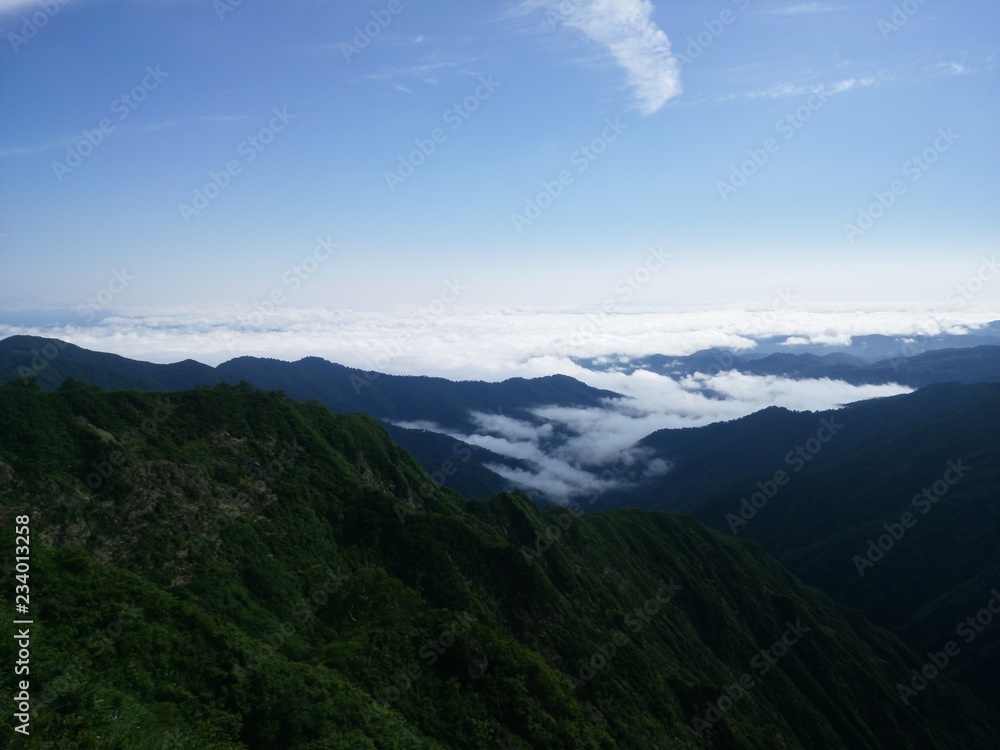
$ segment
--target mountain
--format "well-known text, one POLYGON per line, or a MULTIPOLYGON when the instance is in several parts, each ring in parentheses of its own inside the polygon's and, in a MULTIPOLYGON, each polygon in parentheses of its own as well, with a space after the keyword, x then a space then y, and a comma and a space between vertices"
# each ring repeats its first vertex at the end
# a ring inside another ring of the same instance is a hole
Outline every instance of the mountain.
POLYGON ((414 457, 434 483, 448 487, 468 497, 481 499, 511 489, 509 483, 493 471, 485 468, 485 464, 500 464, 524 468, 524 463, 440 433, 428 430, 408 429, 388 423, 382 425, 394 441, 414 457))
MULTIPOLYGON (((505 466, 511 475, 531 474, 538 468, 512 457, 499 455, 441 434, 443 430, 462 435, 489 433, 489 421, 511 418, 551 431, 549 452, 575 437, 561 425, 552 425, 532 411, 542 406, 559 406, 607 409, 608 401, 622 398, 617 393, 595 389, 565 375, 528 379, 515 378, 499 383, 469 381, 455 382, 440 378, 389 375, 349 368, 314 357, 292 362, 241 356, 213 368, 190 360, 164 366, 91 351, 58 340, 16 335, 0 342, 0 383, 34 377, 44 390, 54 390, 68 377, 105 388, 173 391, 226 382, 234 384, 244 381, 266 390, 278 389, 299 400, 316 400, 338 413, 366 412, 380 421, 400 444, 417 457, 428 474, 466 496, 481 498, 512 488, 512 484, 490 469, 505 466)), ((951 380, 972 382, 1000 379, 1000 347, 977 347, 931 352, 874 364, 839 352, 820 357, 809 354, 734 355, 722 350, 710 350, 683 358, 655 356, 633 362, 625 368, 641 366, 677 378, 697 372, 710 373, 732 368, 752 374, 804 378, 839 378, 855 384, 897 381, 916 386, 951 380)))
MULTIPOLYGON (((819 343, 802 336, 748 336, 755 343, 752 352, 742 356, 749 359, 764 357, 775 354, 815 356, 833 363, 838 357, 848 361, 873 363, 881 361, 903 360, 929 352, 987 346, 1000 346, 1000 321, 994 321, 970 330, 961 332, 944 332, 939 334, 917 333, 909 336, 873 334, 852 336, 845 342, 833 340, 819 343)), ((939 327, 946 316, 939 316, 933 327, 939 327)))
MULTIPOLYGON (((918 333, 908 336, 891 336, 876 334, 852 336, 847 343, 832 342, 816 343, 798 338, 790 345, 788 336, 775 336, 755 338, 756 350, 763 354, 795 352, 820 355, 845 354, 870 362, 907 357, 923 352, 938 350, 1000 345, 1000 321, 995 321, 961 332, 943 332, 938 334, 918 333)), ((943 327, 942 323, 948 316, 939 314, 932 327, 943 327)))
MULTIPOLYGON (((755 540, 805 582, 821 588, 838 601, 861 610, 875 623, 894 630, 920 653, 954 640, 958 624, 985 608, 1000 580, 1000 431, 1000 383, 972 385, 946 384, 931 386, 907 395, 856 403, 838 410, 814 413, 771 408, 731 422, 683 430, 665 430, 652 434, 641 443, 655 456, 673 463, 670 473, 627 495, 608 496, 597 507, 625 506, 687 510, 714 528, 755 540)), ((1000 621, 965 643, 951 674, 967 681, 985 701, 1000 707, 1000 621)))
MULTIPOLYGON (((28 526, 30 535, 30 741, 10 731, 1 742, 8 747, 236 750, 346 748, 800 748, 814 750, 995 747, 998 719, 945 674, 920 683, 924 661, 893 636, 794 578, 755 545, 709 530, 691 517, 631 510, 581 516, 559 509, 540 510, 523 496, 503 494, 478 502, 437 486, 421 497, 427 476, 370 416, 333 414, 318 404, 226 384, 177 393, 106 392, 70 380, 55 394, 17 383, 0 387, 0 518, 4 529, 28 526)), ((5 636, 0 658, 13 665, 19 645, 5 636)), ((15 706, 13 680, 2 681, 0 701, 15 706)), ((6 601, 13 601, 15 579, 5 570, 6 601)))
MULTIPOLYGON (((825 354, 774 352, 739 355, 724 349, 709 349, 684 357, 656 355, 631 360, 625 364, 615 363, 614 368, 627 373, 642 369, 680 379, 697 373, 712 374, 732 370, 751 375, 809 379, 826 378, 845 381, 854 385, 896 383, 917 388, 941 382, 958 382, 967 383, 1000 381, 1000 345, 982 345, 971 347, 928 351, 915 354, 902 350, 889 358, 872 362, 844 353, 825 354)), ((606 369, 609 365, 602 365, 593 360, 579 360, 580 364, 591 369, 606 369)))
POLYGON ((315 400, 337 413, 367 413, 381 421, 406 448, 419 457, 428 475, 441 476, 441 467, 459 455, 473 457, 459 462, 460 471, 445 474, 445 484, 465 494, 479 498, 511 487, 495 473, 483 467, 484 462, 502 463, 517 468, 518 462, 463 443, 457 447, 454 440, 427 430, 404 430, 393 426, 393 422, 429 422, 471 432, 477 427, 471 413, 514 416, 534 420, 528 409, 539 406, 596 406, 606 399, 621 398, 617 393, 595 389, 562 374, 532 379, 514 378, 501 382, 451 381, 441 378, 390 375, 359 370, 312 357, 293 362, 247 357, 233 359, 214 368, 189 360, 172 364, 153 364, 106 353, 93 352, 59 340, 16 335, 0 342, 0 383, 34 378, 44 390, 55 390, 68 377, 107 389, 131 389, 147 391, 175 391, 222 383, 237 384, 244 381, 265 390, 281 390, 297 400, 315 400))
POLYGON ((18 379, 34 378, 44 390, 54 390, 68 377, 105 388, 170 391, 188 389, 217 382, 218 378, 213 376, 213 368, 189 359, 182 362, 162 365, 133 360, 114 354, 91 351, 57 339, 19 335, 0 340, 0 382, 11 382, 18 379))
POLYGON ((241 356, 213 368, 191 360, 170 364, 152 364, 107 353, 93 352, 60 340, 26 336, 14 336, 0 341, 0 383, 33 377, 44 390, 54 390, 68 377, 107 389, 130 389, 150 391, 176 391, 225 382, 236 384, 244 380, 261 389, 281 390, 297 400, 317 400, 336 413, 366 412, 382 421, 429 421, 472 429, 476 425, 470 418, 470 412, 494 413, 505 409, 517 414, 537 405, 593 406, 608 398, 621 398, 617 393, 595 389, 567 376, 555 375, 531 379, 513 378, 501 382, 457 381, 425 376, 398 376, 350 368, 311 356, 295 362, 241 356))

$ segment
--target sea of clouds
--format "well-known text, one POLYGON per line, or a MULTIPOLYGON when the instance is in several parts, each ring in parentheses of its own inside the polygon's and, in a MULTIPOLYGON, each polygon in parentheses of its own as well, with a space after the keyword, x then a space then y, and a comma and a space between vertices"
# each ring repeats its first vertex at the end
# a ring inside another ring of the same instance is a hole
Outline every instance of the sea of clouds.
POLYGON ((751 353, 758 337, 788 336, 791 350, 804 343, 848 344, 853 336, 880 334, 898 337, 911 355, 920 337, 970 332, 998 317, 985 311, 801 311, 691 310, 640 308, 605 315, 598 310, 526 309, 484 311, 439 305, 405 313, 318 309, 277 309, 266 317, 232 309, 206 313, 179 311, 105 316, 88 325, 0 325, 0 338, 19 333, 56 337, 87 348, 149 361, 166 362, 192 358, 212 365, 243 354, 291 360, 316 355, 349 366, 395 374, 416 374, 491 381, 562 374, 622 396, 604 400, 599 407, 573 408, 540 404, 524 415, 473 414, 475 429, 425 423, 403 425, 442 432, 521 462, 518 466, 490 465, 493 470, 513 482, 559 502, 665 472, 669 467, 636 444, 656 429, 697 426, 740 417, 773 405, 795 410, 822 410, 864 399, 902 394, 911 389, 895 384, 854 386, 841 381, 748 375, 722 369, 678 378, 645 370, 588 369, 579 363, 580 358, 600 358, 605 362, 622 362, 654 354, 680 356, 716 346, 751 353), (605 469, 611 465, 628 467, 610 479, 605 469))

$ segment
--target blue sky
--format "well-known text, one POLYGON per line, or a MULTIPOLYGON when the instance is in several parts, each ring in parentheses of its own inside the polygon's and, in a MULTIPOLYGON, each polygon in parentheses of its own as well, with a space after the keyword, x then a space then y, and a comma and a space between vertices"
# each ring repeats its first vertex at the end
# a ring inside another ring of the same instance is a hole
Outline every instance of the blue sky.
MULTIPOLYGON (((70 0, 66 4, 0 0, 0 89, 5 113, 0 132, 0 312, 9 325, 85 326, 80 306, 126 318, 165 310, 209 317, 222 304, 245 310, 278 291, 278 307, 409 311, 428 306, 454 284, 464 289, 456 305, 488 308, 599 306, 657 247, 671 259, 620 304, 768 308, 777 290, 793 287, 803 308, 855 304, 928 308, 945 306, 949 291, 996 253, 1000 228, 999 6, 994 2, 810 2, 746 0, 689 3, 641 0, 333 2, 234 0, 70 0), (196 190, 212 194, 198 209, 196 190)), ((989 287, 976 302, 996 309, 997 289, 989 287)))

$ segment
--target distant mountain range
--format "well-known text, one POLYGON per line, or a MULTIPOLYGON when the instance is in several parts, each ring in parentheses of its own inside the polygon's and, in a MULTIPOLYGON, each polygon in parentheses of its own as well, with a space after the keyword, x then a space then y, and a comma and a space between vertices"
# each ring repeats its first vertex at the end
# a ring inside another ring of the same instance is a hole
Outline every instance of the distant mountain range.
POLYGON ((190 360, 169 364, 155 364, 88 350, 59 340, 17 335, 0 341, 0 382, 9 382, 23 376, 36 378, 43 390, 55 390, 67 376, 106 389, 176 391, 225 382, 234 384, 244 380, 261 389, 281 390, 296 400, 317 400, 336 413, 366 412, 381 420, 428 420, 473 429, 470 412, 522 411, 529 406, 546 404, 570 406, 595 405, 602 399, 620 397, 616 393, 594 389, 570 377, 559 375, 531 379, 513 378, 502 382, 452 381, 435 377, 390 375, 350 368, 312 356, 293 362, 242 356, 213 367, 190 360))
POLYGON ((970 331, 935 334, 917 334, 910 336, 871 334, 850 337, 849 342, 825 341, 805 336, 747 336, 755 342, 752 351, 741 356, 742 359, 760 358, 773 354, 812 355, 833 362, 839 357, 846 361, 873 363, 879 361, 908 359, 923 353, 948 349, 963 349, 981 346, 1000 346, 1000 321, 995 321, 970 331))
MULTIPOLYGON (((513 378, 502 382, 452 381, 441 378, 387 375, 350 368, 315 357, 289 362, 243 356, 213 367, 190 360, 169 364, 156 364, 90 351, 58 340, 16 335, 0 342, 0 383, 32 376, 44 390, 54 390, 68 377, 105 388, 170 391, 245 381, 258 388, 280 390, 297 400, 316 400, 337 413, 367 412, 382 423, 398 443, 417 457, 429 475, 471 498, 513 489, 512 484, 484 466, 502 466, 515 471, 526 469, 526 462, 457 440, 434 430, 447 429, 454 434, 475 434, 479 428, 473 414, 513 417, 538 426, 544 422, 531 411, 544 406, 603 408, 608 400, 622 399, 618 393, 596 389, 570 377, 558 375, 532 379, 513 378), (429 429, 408 429, 398 424, 425 424, 429 429)), ((916 387, 938 382, 1000 381, 1000 346, 931 351, 898 360, 866 363, 847 354, 740 356, 721 350, 709 350, 686 357, 652 357, 623 366, 633 370, 639 366, 677 378, 698 372, 711 373, 732 369, 755 375, 773 375, 791 378, 837 378, 854 384, 896 382, 916 387)), ((977 337, 970 335, 960 339, 973 344, 1000 326, 995 323, 977 337)))
POLYGON ((514 378, 499 383, 476 381, 453 382, 442 378, 390 375, 354 369, 313 357, 293 362, 239 356, 214 368, 192 360, 169 364, 155 364, 88 350, 62 341, 18 335, 0 341, 0 383, 33 377, 44 390, 54 391, 68 377, 107 389, 132 389, 146 391, 176 391, 224 383, 236 384, 245 381, 260 389, 280 390, 296 400, 316 400, 335 413, 368 413, 388 428, 396 441, 419 458, 427 473, 469 497, 482 497, 511 488, 507 482, 481 464, 496 462, 517 468, 520 462, 430 431, 400 428, 392 423, 425 421, 474 432, 473 412, 528 417, 528 408, 546 405, 594 407, 604 399, 621 397, 616 393, 594 389, 570 377, 558 375, 532 379, 514 378), (454 472, 445 471, 450 465, 457 467, 454 472))
POLYGON ((872 362, 844 353, 819 355, 807 353, 736 354, 724 349, 705 350, 686 357, 650 356, 612 365, 594 360, 579 360, 580 364, 590 369, 614 369, 625 372, 644 370, 678 378, 698 373, 711 374, 732 370, 751 375, 784 377, 796 379, 811 378, 826 378, 845 381, 854 385, 896 383, 913 387, 921 387, 935 383, 1000 381, 1000 345, 982 345, 968 348, 934 350, 906 356, 900 355, 872 362))

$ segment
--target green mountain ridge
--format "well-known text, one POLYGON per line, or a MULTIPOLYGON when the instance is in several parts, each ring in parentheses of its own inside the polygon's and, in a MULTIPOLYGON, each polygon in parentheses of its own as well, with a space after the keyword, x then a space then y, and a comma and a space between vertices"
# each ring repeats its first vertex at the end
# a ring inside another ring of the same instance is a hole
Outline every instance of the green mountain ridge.
MULTIPOLYGON (((642 444, 673 464, 673 471, 642 489, 605 500, 634 507, 684 509, 716 529, 757 541, 806 583, 819 587, 840 602, 862 610, 875 624, 892 629, 922 654, 956 639, 957 624, 981 611, 1000 582, 1000 554, 995 543, 1000 534, 1000 383, 932 385, 908 395, 862 402, 826 412, 794 412, 773 408, 733 421, 691 430, 665 430, 647 437, 642 444), (781 487, 775 481, 781 471, 785 477, 781 487)), ((1000 618, 963 646, 961 659, 952 664, 951 674, 972 684, 982 699, 1000 708, 1000 618)))
POLYGON ((264 390, 280 390, 298 400, 317 400, 336 413, 365 412, 380 420, 392 432, 394 439, 417 456, 427 473, 467 496, 480 498, 511 489, 510 484, 482 464, 499 462, 517 469, 519 462, 432 432, 398 427, 394 422, 431 422, 470 432, 476 427, 469 413, 529 417, 528 408, 545 405, 596 406, 605 399, 622 398, 617 393, 595 389, 567 376, 557 375, 530 379, 512 378, 501 382, 457 381, 421 376, 399 376, 359 370, 310 356, 294 362, 242 356, 213 367, 190 360, 168 364, 156 364, 85 349, 60 340, 28 336, 13 336, 0 341, 0 383, 35 379, 43 390, 54 392, 67 377, 104 388, 152 391, 179 391, 226 382, 235 385, 244 381, 264 390), (442 470, 449 462, 460 469, 450 473, 442 470), (456 455, 475 457, 455 462, 456 455))
POLYGON ((244 380, 263 390, 280 390, 296 400, 316 400, 338 413, 366 412, 381 420, 406 421, 423 420, 471 428, 470 411, 495 412, 505 406, 516 412, 527 406, 550 405, 581 406, 598 404, 603 399, 622 397, 615 392, 596 389, 565 375, 554 375, 529 379, 514 377, 501 382, 453 381, 436 377, 391 375, 348 367, 316 357, 306 357, 294 362, 265 358, 240 356, 213 367, 190 360, 168 364, 157 364, 89 350, 59 340, 28 336, 13 336, 0 341, 0 383, 33 377, 44 390, 53 391, 68 377, 107 389, 128 389, 152 391, 179 391, 226 382, 235 385, 244 380))
MULTIPOLYGON (((15 383, 0 388, 0 521, 10 531, 19 515, 31 516, 32 737, 4 733, 0 746, 16 748, 523 748, 991 748, 999 721, 945 673, 904 703, 899 689, 924 662, 898 640, 794 578, 759 547, 707 529, 691 517, 632 510, 581 516, 556 508, 540 510, 524 496, 505 494, 474 502, 441 487, 420 495, 428 477, 369 416, 332 414, 318 403, 297 403, 279 394, 225 385, 177 393, 106 392, 71 381, 53 394, 15 383)), ((0 649, 5 664, 16 658, 12 637, 0 649)), ((3 682, 0 700, 12 705, 13 685, 3 682)), ((4 570, 8 601, 13 601, 13 577, 4 570)))

